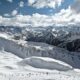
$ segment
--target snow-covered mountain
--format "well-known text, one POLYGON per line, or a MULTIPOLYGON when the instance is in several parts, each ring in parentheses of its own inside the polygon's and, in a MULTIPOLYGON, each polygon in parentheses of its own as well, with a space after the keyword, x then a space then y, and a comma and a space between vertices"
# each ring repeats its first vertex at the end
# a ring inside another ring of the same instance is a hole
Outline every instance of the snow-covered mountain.
POLYGON ((26 27, 28 28, 24 27, 19 27, 5 26, 1 26, 0 28, 0 32, 4 32, 12 36, 13 36, 14 39, 17 40, 21 39, 25 41, 40 42, 46 43, 52 45, 67 49, 67 50, 72 51, 78 51, 79 53, 79 46, 80 48, 79 44, 78 44, 80 40, 79 41, 80 37, 80 27, 78 26, 72 25, 68 25, 70 26, 55 26, 51 27, 53 26, 43 27, 26 27), (77 41, 78 39, 78 43, 76 43, 77 41), (75 45, 76 44, 78 45, 75 45))
POLYGON ((40 75, 39 80, 48 80, 48 78, 54 80, 54 79, 57 80, 80 80, 80 71, 79 73, 80 65, 80 45, 80 27, 78 26, 65 26, 41 27, 42 28, 38 27, 35 28, 31 27, 19 27, 5 26, 1 26, 0 29, 0 65, 0 78, 1 80, 5 80, 5 77, 1 77, 6 74, 6 80, 10 80, 8 79, 14 80, 14 77, 12 78, 10 78, 11 74, 20 80, 20 78, 23 76, 20 76, 23 75, 24 80, 29 79, 30 80, 37 80, 36 77, 33 76, 38 75, 39 77, 40 75), (18 73, 22 74, 19 76, 17 77, 18 73), (31 78, 28 77, 28 74, 30 74, 31 78), (41 77, 40 74, 40 73, 43 74, 41 79, 41 77), (70 75, 69 78, 65 78, 69 76, 67 75, 70 75), (8 75, 6 72, 4 71, 8 71, 8 75), (46 73, 48 77, 45 77, 46 73), (55 76, 53 77, 51 76, 55 74, 55 76), (24 74, 25 72, 25 76, 24 74), (25 78, 26 75, 26 79, 25 78))

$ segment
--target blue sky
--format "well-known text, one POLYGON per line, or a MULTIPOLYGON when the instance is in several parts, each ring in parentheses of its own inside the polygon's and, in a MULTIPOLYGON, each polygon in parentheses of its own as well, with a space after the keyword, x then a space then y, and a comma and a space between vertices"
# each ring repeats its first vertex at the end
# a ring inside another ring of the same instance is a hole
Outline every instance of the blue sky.
POLYGON ((26 0, 14 0, 11 2, 10 2, 7 0, 0 0, 0 15, 9 14, 14 10, 16 10, 14 9, 18 10, 18 13, 20 13, 24 15, 28 15, 26 14, 31 15, 35 13, 43 14, 50 15, 58 12, 62 9, 64 9, 68 8, 68 6, 72 5, 74 1, 75 0, 64 0, 60 6, 55 8, 56 9, 52 8, 49 8, 51 7, 45 8, 46 7, 37 9, 36 8, 28 5, 28 1, 26 0), (24 2, 24 6, 22 7, 19 6, 20 1, 23 1, 24 2))
POLYGON ((0 0, 0 25, 11 26, 26 26, 24 27, 31 26, 37 27, 44 26, 42 27, 57 25, 65 25, 76 24, 80 24, 80 0, 0 0))

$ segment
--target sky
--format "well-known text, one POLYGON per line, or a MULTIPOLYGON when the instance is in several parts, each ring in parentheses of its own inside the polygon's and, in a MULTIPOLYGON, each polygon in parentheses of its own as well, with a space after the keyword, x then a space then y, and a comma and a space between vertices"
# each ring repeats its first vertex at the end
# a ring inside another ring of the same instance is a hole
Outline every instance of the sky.
POLYGON ((0 25, 9 26, 19 26, 21 27, 26 26, 24 27, 30 26, 37 27, 44 26, 42 27, 57 25, 73 24, 79 24, 80 22, 80 0, 0 0, 0 25))

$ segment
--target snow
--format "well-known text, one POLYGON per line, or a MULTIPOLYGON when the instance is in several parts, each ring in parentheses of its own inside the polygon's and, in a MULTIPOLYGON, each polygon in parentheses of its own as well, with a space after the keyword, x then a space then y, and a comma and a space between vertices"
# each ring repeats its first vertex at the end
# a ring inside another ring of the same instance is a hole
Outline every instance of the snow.
POLYGON ((3 51, 1 51, 0 54, 0 71, 5 70, 13 70, 18 68, 18 66, 16 64, 17 62, 22 60, 22 59, 15 55, 11 53, 3 51))
POLYGON ((8 39, 9 37, 9 35, 5 33, 0 33, 0 37, 2 37, 8 39))
POLYGON ((43 57, 45 58, 41 57, 29 57, 31 58, 27 58, 23 60, 20 62, 18 63, 22 66, 30 65, 36 68, 45 69, 57 70, 62 71, 72 70, 72 67, 69 65, 61 61, 49 58, 43 57))
MULTIPOLYGON (((0 80, 80 80, 80 73, 78 73, 72 70, 69 70, 65 72, 66 71, 59 71, 55 66, 54 70, 45 69, 35 68, 30 66, 32 65, 29 66, 28 64, 28 67, 25 62, 24 65, 25 63, 26 67, 22 68, 21 66, 16 63, 20 62, 19 63, 27 60, 25 59, 22 59, 15 55, 14 54, 3 51, 1 51, 0 54, 1 55, 0 58, 0 80)), ((42 60, 43 60, 47 62, 51 61, 55 61, 56 63, 57 60, 52 59, 44 57, 45 58, 41 57, 33 57, 36 61, 36 58, 39 59, 39 63, 41 59, 42 60)), ((28 58, 26 59, 31 59, 32 58, 28 58)), ((60 67, 60 65, 56 66, 59 67, 60 67)), ((65 64, 64 62, 63 66, 65 64)), ((53 64, 55 65, 54 62, 53 64)))
POLYGON ((79 55, 80 57, 80 54, 76 52, 73 53, 68 51, 64 49, 53 46, 43 43, 31 42, 26 42, 25 45, 23 40, 22 42, 24 43, 19 43, 16 41, 10 39, 0 38, 0 46, 1 44, 0 49, 2 50, 3 49, 8 52, 10 52, 22 58, 27 58, 32 56, 43 57, 48 57, 63 61, 67 63, 76 68, 80 68, 79 61, 80 63, 79 55), (36 46, 40 46, 38 48, 34 47, 36 46))
POLYGON ((23 73, 25 72, 21 73, 23 72, 16 72, 14 75, 13 73, 5 74, 1 73, 0 78, 2 80, 80 80, 79 74, 77 77, 74 73, 73 77, 70 73, 69 75, 69 71, 67 74, 59 72, 55 72, 51 73, 47 72, 49 73, 45 72, 29 72, 23 73), (4 76, 5 76, 5 77, 4 78, 4 76))
MULTIPOLYGON (((64 49, 53 46, 45 43, 37 42, 24 41, 23 39, 17 40, 12 39, 10 34, 4 33, 0 33, 0 80, 80 80, 80 54, 77 52, 70 52, 64 49)), ((66 31, 66 27, 65 29, 64 27, 62 32, 62 28, 58 28, 58 27, 54 29, 53 28, 53 32, 57 32, 58 33, 53 35, 56 37, 60 37, 61 38, 63 34, 67 35, 70 30, 76 33, 77 30, 77 28, 75 32, 73 29, 75 28, 73 28, 69 30, 69 27, 66 31)), ((80 35, 76 36, 72 35, 71 37, 68 37, 68 40, 72 40, 80 37, 78 36, 80 35)), ((35 27, 35 31, 34 30, 33 28, 31 31, 34 31, 33 32, 38 31, 42 31, 42 29, 36 29, 35 27)), ((28 30, 29 31, 31 30, 30 29, 28 30)), ((13 31, 12 31, 13 33, 15 32, 13 31)))

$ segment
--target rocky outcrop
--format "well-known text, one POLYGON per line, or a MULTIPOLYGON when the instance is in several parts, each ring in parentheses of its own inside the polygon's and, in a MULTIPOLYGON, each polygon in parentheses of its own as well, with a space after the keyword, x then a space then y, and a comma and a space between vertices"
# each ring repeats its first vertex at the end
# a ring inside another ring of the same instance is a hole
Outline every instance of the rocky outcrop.
POLYGON ((64 48, 70 51, 75 52, 73 51, 78 52, 80 52, 80 39, 75 39, 77 40, 69 41, 65 42, 60 44, 59 47, 64 48))

